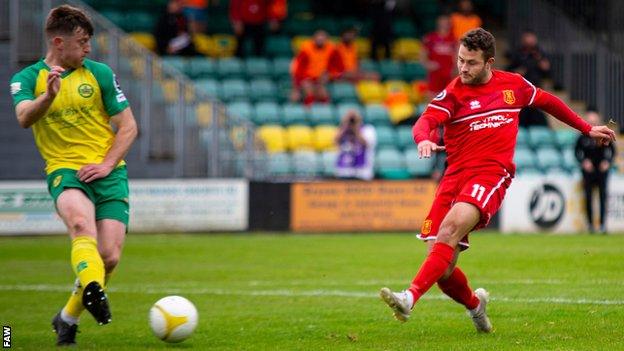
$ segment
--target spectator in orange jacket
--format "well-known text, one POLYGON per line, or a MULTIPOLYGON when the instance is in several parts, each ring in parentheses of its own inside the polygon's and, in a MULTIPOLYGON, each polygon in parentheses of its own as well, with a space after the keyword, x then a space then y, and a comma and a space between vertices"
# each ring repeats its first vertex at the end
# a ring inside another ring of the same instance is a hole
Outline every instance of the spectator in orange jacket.
POLYGON ((253 40, 255 56, 262 56, 264 52, 265 34, 265 27, 268 22, 271 29, 279 27, 279 22, 285 18, 286 14, 286 5, 285 0, 230 0, 230 18, 237 41, 236 57, 245 57, 244 47, 245 43, 249 38, 253 40))
POLYGON ((314 34, 312 39, 304 42, 301 47, 300 51, 291 63, 290 69, 293 80, 293 88, 290 99, 294 102, 299 101, 303 94, 303 102, 308 105, 315 102, 328 102, 329 98, 326 86, 330 78, 330 60, 334 57, 335 45, 329 41, 327 32, 323 30, 317 30, 314 34))
POLYGON ((355 41, 357 37, 357 32, 356 28, 350 27, 342 32, 340 41, 337 45, 333 55, 330 59, 329 68, 329 72, 332 79, 342 79, 354 82, 363 79, 369 79, 378 80, 379 76, 374 72, 362 72, 359 68, 359 58, 355 41))
POLYGON ((458 4, 459 12, 452 13, 451 18, 451 22, 453 35, 456 41, 458 40, 468 31, 482 26, 482 20, 478 15, 474 13, 474 8, 471 0, 460 0, 458 4))

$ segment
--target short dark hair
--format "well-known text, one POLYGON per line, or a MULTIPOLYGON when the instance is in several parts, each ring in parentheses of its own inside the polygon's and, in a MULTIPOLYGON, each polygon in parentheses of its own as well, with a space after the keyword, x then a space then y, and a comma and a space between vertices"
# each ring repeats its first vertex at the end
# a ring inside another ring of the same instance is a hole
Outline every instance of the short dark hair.
POLYGON ((81 9, 67 5, 61 5, 51 10, 46 20, 45 31, 47 36, 60 35, 72 35, 79 27, 86 32, 89 36, 93 36, 94 29, 90 19, 85 12, 81 9))
POLYGON ((467 32, 460 40, 460 44, 461 44, 469 50, 474 51, 478 50, 482 50, 485 61, 495 56, 495 39, 493 35, 489 32, 481 28, 477 28, 467 32))

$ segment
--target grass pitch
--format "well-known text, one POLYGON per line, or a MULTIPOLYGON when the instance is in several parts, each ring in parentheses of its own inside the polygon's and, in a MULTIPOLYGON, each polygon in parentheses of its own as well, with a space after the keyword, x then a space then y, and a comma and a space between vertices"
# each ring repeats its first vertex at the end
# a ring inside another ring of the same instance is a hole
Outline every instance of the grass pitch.
MULTIPOLYGON (((486 287, 492 295, 488 311, 496 332, 489 335, 477 334, 461 306, 442 296, 437 287, 433 287, 417 305, 409 322, 400 325, 377 296, 380 287, 402 289, 409 283, 424 258, 425 245, 408 234, 343 235, 129 235, 121 263, 110 285, 109 295, 113 314, 113 323, 99 328, 89 314, 83 314, 78 335, 80 349, 140 350, 168 348, 214 350, 579 350, 624 350, 624 236, 567 236, 525 235, 507 236, 491 233, 471 234, 471 248, 462 254, 459 264, 468 276, 473 288, 486 287), (178 293, 194 302, 199 312, 199 325, 193 337, 178 345, 168 345, 155 338, 147 325, 147 314, 151 305, 161 297, 178 293)), ((12 326, 12 344, 15 349, 52 349, 55 339, 49 321, 66 300, 73 280, 69 262, 69 239, 65 237, 28 237, 24 238, 0 238, 0 324, 12 326)))

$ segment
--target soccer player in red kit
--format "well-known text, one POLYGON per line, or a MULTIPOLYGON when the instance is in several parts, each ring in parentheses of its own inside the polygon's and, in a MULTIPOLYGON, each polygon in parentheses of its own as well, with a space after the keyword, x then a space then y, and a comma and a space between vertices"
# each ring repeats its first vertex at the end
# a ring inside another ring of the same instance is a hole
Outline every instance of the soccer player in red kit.
POLYGON ((419 157, 429 158, 433 152, 446 150, 448 167, 440 183, 431 209, 418 236, 428 244, 428 255, 408 289, 396 293, 387 288, 381 288, 380 296, 393 311, 396 318, 403 322, 407 320, 416 301, 436 283, 446 295, 466 307, 478 332, 491 332, 492 327, 486 312, 489 293, 483 288, 472 291, 464 274, 456 264, 460 252, 468 248, 468 233, 486 226, 499 207, 515 173, 513 157, 518 129, 518 116, 521 109, 527 106, 540 108, 602 144, 607 144, 615 140, 615 133, 605 126, 591 126, 579 117, 558 98, 547 92, 537 88, 517 74, 492 69, 495 53, 495 38, 488 32, 480 28, 467 32, 460 42, 457 62, 459 75, 430 103, 413 128, 414 139, 418 144, 419 157), (445 147, 439 146, 429 139, 440 124, 444 126, 445 147))

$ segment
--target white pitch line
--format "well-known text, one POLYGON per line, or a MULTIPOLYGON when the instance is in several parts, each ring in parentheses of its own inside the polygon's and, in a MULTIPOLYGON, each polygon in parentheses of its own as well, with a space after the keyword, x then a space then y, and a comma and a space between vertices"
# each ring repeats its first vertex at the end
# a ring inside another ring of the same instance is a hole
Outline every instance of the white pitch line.
MULTIPOLYGON (((127 287, 112 287, 107 290, 116 293, 131 293, 146 294, 169 295, 174 294, 197 295, 214 295, 225 296, 229 295, 242 296, 296 297, 340 297, 363 298, 377 298, 378 294, 374 292, 331 290, 318 289, 312 290, 291 290, 287 289, 267 290, 233 290, 202 288, 161 288, 133 286, 135 287, 125 286, 127 287)), ((624 300, 607 300, 579 299, 556 297, 516 298, 512 297, 495 296, 490 299, 496 301, 515 303, 540 304, 540 303, 574 305, 624 305, 624 300)), ((72 289, 71 285, 22 284, 20 285, 0 285, 0 291, 23 291, 46 292, 68 292, 72 289)), ((447 300, 448 297, 438 294, 427 294, 420 299, 429 300, 447 300)))

